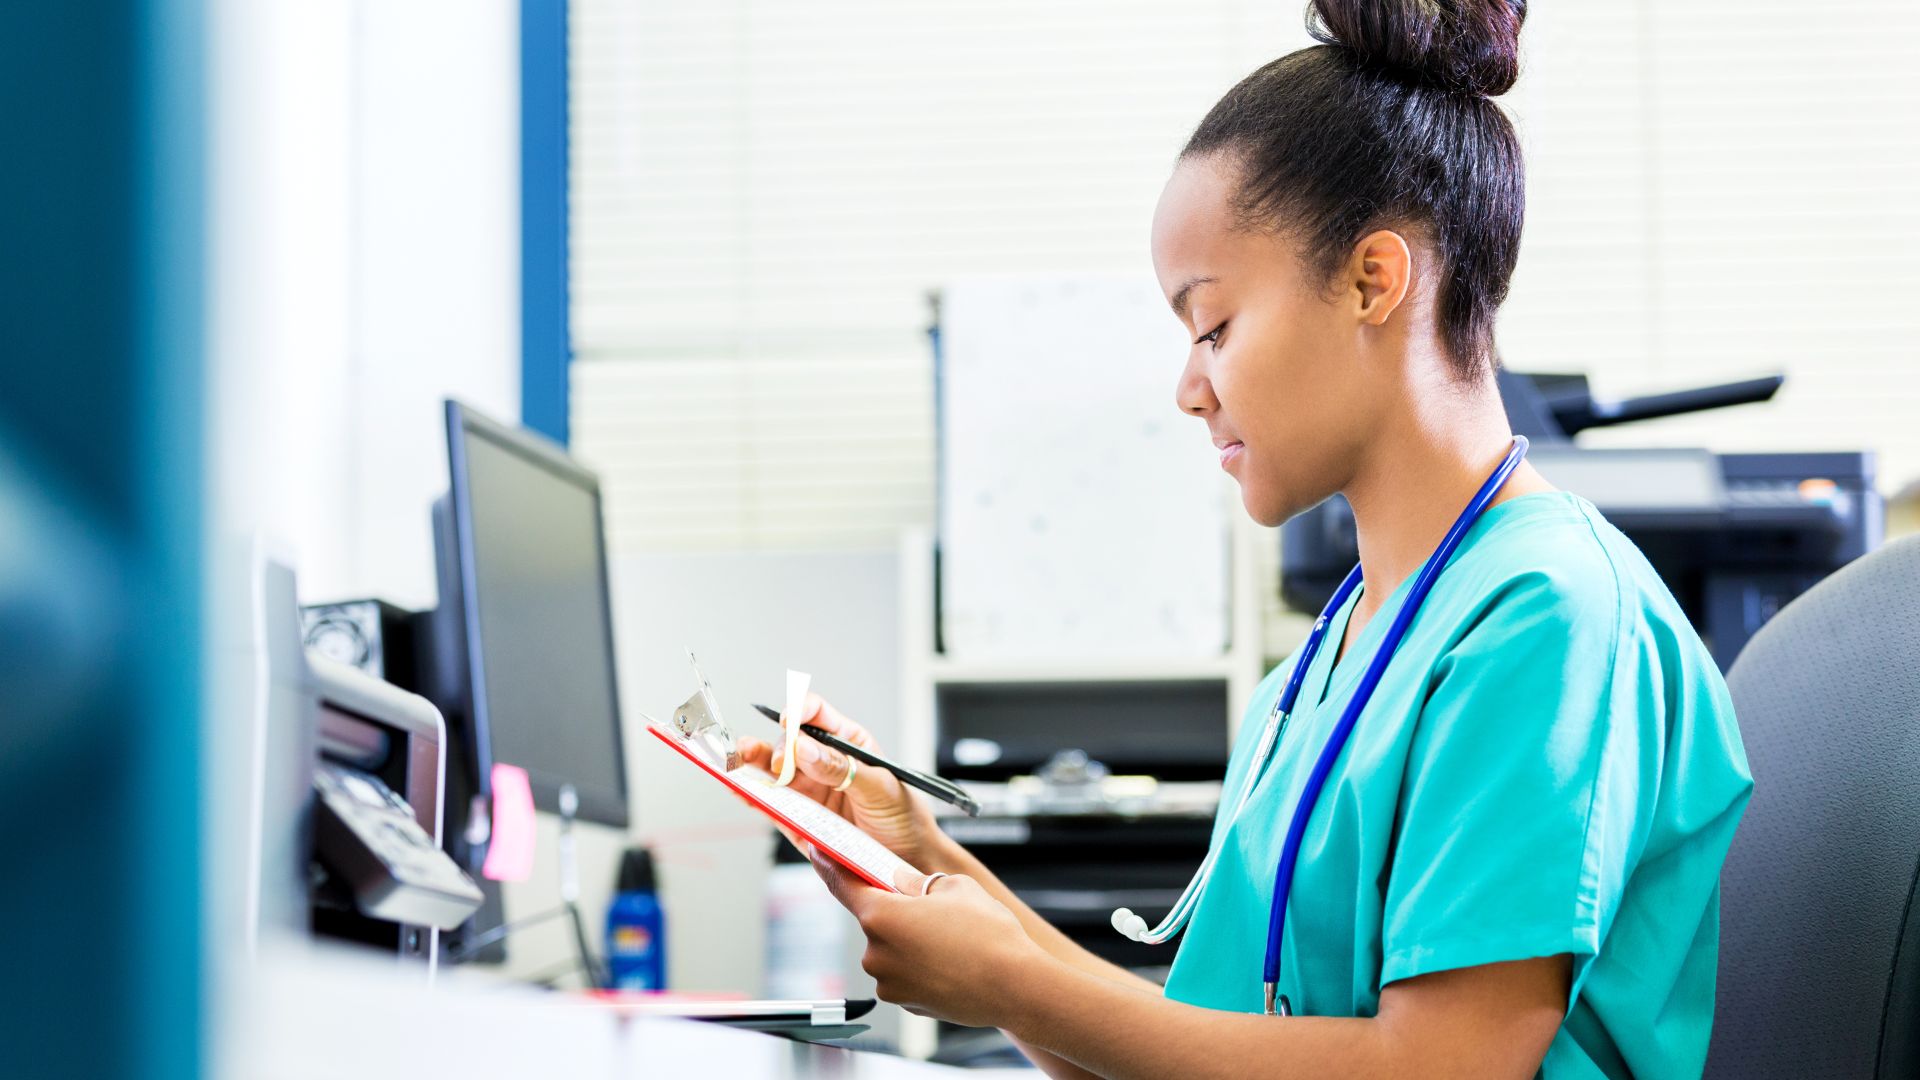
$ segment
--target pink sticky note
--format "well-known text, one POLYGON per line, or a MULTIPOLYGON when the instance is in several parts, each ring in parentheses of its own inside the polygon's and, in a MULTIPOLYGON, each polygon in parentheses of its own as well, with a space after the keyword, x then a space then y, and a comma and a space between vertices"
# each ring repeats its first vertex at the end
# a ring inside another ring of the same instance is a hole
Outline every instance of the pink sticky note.
POLYGON ((524 881, 530 877, 535 856, 535 808, 528 775, 523 768, 496 762, 492 767, 492 821, 489 847, 482 871, 487 879, 498 881, 524 881))

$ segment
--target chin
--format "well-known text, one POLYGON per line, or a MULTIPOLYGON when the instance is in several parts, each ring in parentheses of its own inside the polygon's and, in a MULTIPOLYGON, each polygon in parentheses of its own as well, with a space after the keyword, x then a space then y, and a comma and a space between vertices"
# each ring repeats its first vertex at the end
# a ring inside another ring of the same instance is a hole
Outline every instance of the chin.
POLYGON ((1289 491, 1279 486, 1260 483, 1245 483, 1240 483, 1243 505, 1253 521, 1262 526, 1271 528, 1278 527, 1299 514, 1311 508, 1329 496, 1303 498, 1298 491, 1289 491))
POLYGON ((1271 491, 1265 491, 1242 484, 1242 503, 1251 518, 1259 525, 1270 528, 1279 526, 1307 507, 1294 507, 1271 491))

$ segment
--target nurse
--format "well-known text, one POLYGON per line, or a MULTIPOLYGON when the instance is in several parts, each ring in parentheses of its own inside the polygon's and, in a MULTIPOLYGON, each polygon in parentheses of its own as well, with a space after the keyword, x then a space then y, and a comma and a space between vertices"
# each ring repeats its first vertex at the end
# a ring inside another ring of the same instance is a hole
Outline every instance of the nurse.
MULTIPOLYGON (((1333 613, 1286 715, 1273 712, 1298 651, 1263 682, 1242 730, 1277 733, 1264 758, 1255 737, 1238 739, 1213 835, 1214 867, 1191 913, 1164 989, 1095 957, 1047 924, 935 825, 927 805, 883 770, 856 770, 837 752, 803 741, 798 786, 928 871, 887 894, 823 863, 819 871, 868 935, 864 964, 883 998, 959 1024, 1002 1027, 1051 1075, 1079 1077, 1698 1077, 1713 1015, 1720 866, 1752 786, 1726 690, 1706 651, 1643 556, 1582 498, 1556 490, 1528 465, 1494 476, 1514 444, 1495 386, 1494 320, 1518 255, 1524 198, 1520 146, 1495 97, 1514 83, 1524 0, 1316 0, 1310 14, 1321 45, 1284 56, 1243 79, 1199 123, 1165 188, 1151 228, 1155 272, 1192 342, 1176 391, 1179 408, 1205 424, 1253 519, 1272 526, 1338 492, 1351 501, 1359 532, 1360 584, 1333 613), (1461 520, 1469 526, 1397 645, 1304 822, 1278 950, 1277 990, 1294 1015, 1267 1015, 1263 975, 1278 861, 1308 777, 1428 558, 1461 520), (1461 513, 1484 485, 1492 494, 1477 519, 1461 513)), ((865 730, 815 697, 803 718, 870 746, 865 730)), ((747 757, 777 768, 768 744, 743 740, 747 757)))

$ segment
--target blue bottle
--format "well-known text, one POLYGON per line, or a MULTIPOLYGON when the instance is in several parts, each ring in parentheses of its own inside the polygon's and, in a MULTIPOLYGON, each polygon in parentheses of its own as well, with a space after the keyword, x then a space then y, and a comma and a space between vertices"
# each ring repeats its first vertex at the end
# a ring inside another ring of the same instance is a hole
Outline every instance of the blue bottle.
POLYGON ((612 989, 640 991, 665 989, 666 984, 664 919, 656 888, 656 878, 651 852, 644 848, 630 848, 623 856, 615 895, 608 908, 606 952, 612 989))

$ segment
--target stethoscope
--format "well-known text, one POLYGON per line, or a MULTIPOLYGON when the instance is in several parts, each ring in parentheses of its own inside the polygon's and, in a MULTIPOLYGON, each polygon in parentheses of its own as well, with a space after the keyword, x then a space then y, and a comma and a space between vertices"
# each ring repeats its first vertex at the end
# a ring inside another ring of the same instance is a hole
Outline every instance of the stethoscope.
MULTIPOLYGON (((1331 771, 1414 616, 1459 544, 1524 458, 1529 448, 1528 439, 1516 435, 1506 456, 1479 489, 1423 565, 1308 776, 1290 823, 1276 870, 1263 973, 1265 1015, 1291 1016, 1290 1002, 1277 990, 1286 910, 1304 832, 1331 771)), ((1316 620, 1282 692, 1269 715, 1233 813, 1227 818, 1228 828, 1236 821, 1261 777, 1296 702, 1306 672, 1327 637, 1330 622, 1362 582, 1361 566, 1353 567, 1316 620)), ((1114 928, 1131 939, 1157 945, 1174 937, 1186 925, 1211 875, 1219 851, 1214 846, 1173 908, 1158 926, 1149 929, 1143 919, 1124 907, 1111 915, 1114 928)))

